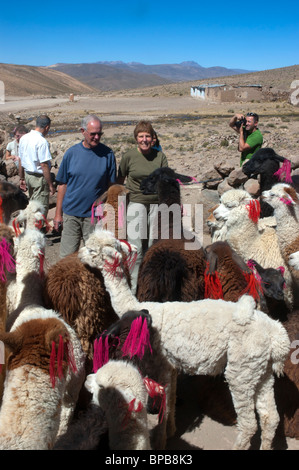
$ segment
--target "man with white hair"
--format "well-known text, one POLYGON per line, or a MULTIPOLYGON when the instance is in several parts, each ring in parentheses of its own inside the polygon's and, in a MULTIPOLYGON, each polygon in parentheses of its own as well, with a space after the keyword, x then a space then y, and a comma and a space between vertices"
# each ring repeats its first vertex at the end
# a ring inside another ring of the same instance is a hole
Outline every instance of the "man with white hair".
POLYGON ((81 131, 84 138, 80 143, 76 144, 67 150, 62 160, 56 179, 58 186, 56 209, 54 220, 54 229, 58 230, 62 227, 60 254, 61 258, 75 252, 79 249, 81 240, 85 243, 92 230, 91 219, 91 212, 92 206, 96 199, 108 189, 108 187, 116 181, 116 161, 113 151, 108 147, 100 142, 102 134, 102 121, 96 115, 88 115, 82 120, 81 127, 81 131))

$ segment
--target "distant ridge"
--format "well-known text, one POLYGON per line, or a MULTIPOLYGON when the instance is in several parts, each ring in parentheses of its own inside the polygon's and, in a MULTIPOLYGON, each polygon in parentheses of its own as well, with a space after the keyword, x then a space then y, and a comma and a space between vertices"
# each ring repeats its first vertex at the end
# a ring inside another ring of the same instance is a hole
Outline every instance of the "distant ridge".
POLYGON ((4 82, 6 96, 26 96, 39 95, 54 96, 67 93, 93 93, 97 91, 93 88, 62 72, 51 68, 33 66, 6 64, 0 63, 0 79, 4 82))
POLYGON ((186 61, 179 64, 146 65, 138 62, 131 62, 127 63, 120 61, 100 61, 100 62, 80 64, 57 64, 49 66, 49 68, 61 71, 89 85, 102 91, 128 89, 160 85, 178 82, 234 75, 244 73, 248 73, 252 71, 238 69, 230 69, 223 67, 212 67, 206 68, 193 61, 186 61))

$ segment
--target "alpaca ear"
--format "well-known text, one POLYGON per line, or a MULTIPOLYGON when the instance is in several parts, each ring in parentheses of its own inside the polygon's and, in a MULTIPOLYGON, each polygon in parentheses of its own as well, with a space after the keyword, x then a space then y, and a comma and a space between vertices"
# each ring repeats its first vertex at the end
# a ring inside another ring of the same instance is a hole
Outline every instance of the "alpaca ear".
POLYGON ((96 374, 89 374, 86 378, 85 383, 85 387, 89 392, 93 394, 97 391, 98 387, 96 380, 96 374))
POLYGON ((19 332, 16 331, 12 332, 0 332, 0 341, 13 353, 15 353, 21 349, 23 341, 22 340, 22 335, 21 335, 17 333, 19 332))
POLYGON ((189 183, 193 181, 194 179, 193 177, 177 173, 175 173, 175 178, 179 180, 182 183, 189 183))
POLYGON ((283 189, 286 194, 286 196, 282 199, 285 199, 290 202, 286 202, 286 204, 291 205, 295 205, 299 203, 298 196, 294 188, 292 187, 287 187, 283 189))
POLYGON ((45 343, 48 349, 51 351, 53 341, 58 346, 60 338, 60 335, 63 339, 68 340, 69 336, 67 330, 62 326, 57 326, 47 331, 45 335, 45 343))

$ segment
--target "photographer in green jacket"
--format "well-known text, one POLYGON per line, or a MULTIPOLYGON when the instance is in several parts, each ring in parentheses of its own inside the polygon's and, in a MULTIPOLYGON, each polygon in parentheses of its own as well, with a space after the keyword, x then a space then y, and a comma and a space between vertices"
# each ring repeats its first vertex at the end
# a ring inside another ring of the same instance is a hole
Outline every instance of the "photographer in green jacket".
POLYGON ((236 114, 231 120, 229 124, 231 128, 235 130, 239 134, 239 138, 238 149, 241 153, 240 166, 242 166, 245 161, 251 158, 254 153, 259 149, 260 149, 263 143, 263 137, 258 127, 259 116, 255 113, 250 112, 245 116, 241 114, 236 114))

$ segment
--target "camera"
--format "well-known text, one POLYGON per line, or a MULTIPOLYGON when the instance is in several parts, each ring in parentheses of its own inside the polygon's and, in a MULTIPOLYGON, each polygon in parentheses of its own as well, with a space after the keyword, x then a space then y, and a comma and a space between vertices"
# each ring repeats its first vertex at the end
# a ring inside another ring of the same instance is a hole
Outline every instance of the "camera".
POLYGON ((246 118, 244 117, 240 119, 235 122, 235 126, 239 129, 241 126, 245 126, 246 124, 246 118))

